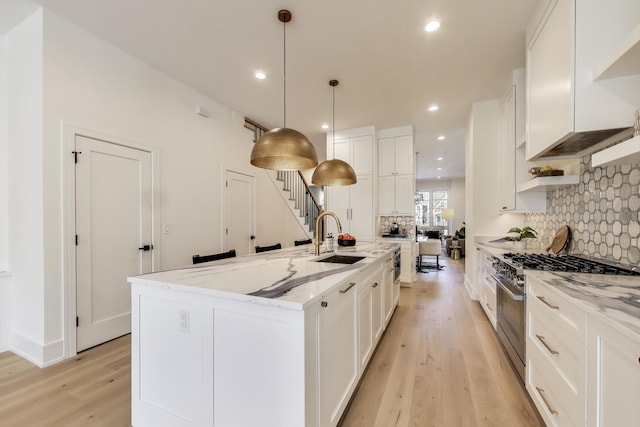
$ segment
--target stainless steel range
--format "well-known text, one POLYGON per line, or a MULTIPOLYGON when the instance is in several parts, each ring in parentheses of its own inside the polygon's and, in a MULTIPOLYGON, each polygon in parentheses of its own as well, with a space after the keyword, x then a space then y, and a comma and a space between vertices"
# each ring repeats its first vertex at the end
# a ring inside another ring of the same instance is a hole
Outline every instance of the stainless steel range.
POLYGON ((526 317, 525 306, 526 302, 524 270, 534 270, 581 273, 620 275, 640 275, 640 270, 573 255, 524 254, 518 253, 506 253, 501 258, 493 257, 492 261, 493 271, 491 275, 497 284, 497 329, 498 335, 514 367, 524 383, 525 367, 526 317))

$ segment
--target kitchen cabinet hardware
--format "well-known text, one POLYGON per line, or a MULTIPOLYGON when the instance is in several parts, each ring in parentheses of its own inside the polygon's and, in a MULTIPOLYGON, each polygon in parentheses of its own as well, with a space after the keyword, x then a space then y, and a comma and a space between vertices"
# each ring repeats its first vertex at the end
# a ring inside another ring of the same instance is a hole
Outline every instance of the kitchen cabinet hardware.
POLYGON ((357 284, 354 282, 350 282, 348 287, 346 289, 340 290, 340 293, 344 294, 348 292, 351 288, 352 288, 357 284))
POLYGON ((387 272, 391 272, 395 270, 394 269, 393 267, 388 269, 387 268, 387 272))
POLYGON ((560 413, 552 407, 547 400, 547 399, 544 394, 544 389, 542 389, 538 387, 536 387, 536 389, 547 408, 552 415, 557 415, 560 413))
POLYGON ((379 282, 374 282, 373 287, 373 288, 377 288, 379 284, 377 283, 379 282))
POLYGON ((328 306, 328 302, 326 301, 322 301, 321 303, 321 307, 326 308, 328 306))
POLYGON ((391 262, 392 260, 392 258, 388 258, 387 257, 386 262, 391 262))
POLYGON ((559 355, 559 351, 555 350, 552 349, 548 344, 543 336, 536 334, 537 339, 540 341, 547 350, 548 351, 553 355, 559 355))
POLYGON ((137 248, 140 250, 144 251, 148 251, 153 249, 153 245, 144 245, 144 246, 137 248))
POLYGON ((546 301, 545 297, 539 296, 537 296, 538 299, 550 308, 554 310, 558 310, 560 307, 556 305, 550 304, 550 303, 546 301))

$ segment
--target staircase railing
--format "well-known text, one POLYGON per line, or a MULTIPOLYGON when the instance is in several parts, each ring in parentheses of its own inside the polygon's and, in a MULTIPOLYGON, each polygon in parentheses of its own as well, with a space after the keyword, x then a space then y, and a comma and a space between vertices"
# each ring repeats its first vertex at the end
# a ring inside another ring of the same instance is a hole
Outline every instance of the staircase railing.
POLYGON ((300 216, 305 219, 305 224, 308 225, 311 232, 315 232, 315 222, 322 210, 319 204, 313 195, 303 175, 298 171, 277 171, 277 179, 283 182, 283 190, 290 191, 290 200, 293 201, 295 208, 300 210, 300 216))

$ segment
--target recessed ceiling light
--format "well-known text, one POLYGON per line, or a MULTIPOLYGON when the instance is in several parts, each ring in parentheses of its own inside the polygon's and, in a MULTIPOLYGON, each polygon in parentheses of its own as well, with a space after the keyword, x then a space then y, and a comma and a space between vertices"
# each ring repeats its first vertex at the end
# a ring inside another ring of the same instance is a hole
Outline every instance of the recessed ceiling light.
POLYGON ((438 171, 442 170, 442 168, 438 167, 440 168, 437 168, 438 171))
POLYGON ((441 176, 437 176, 437 179, 441 179, 441 176))
POLYGON ((437 137, 438 141, 439 139, 440 141, 445 139, 445 136, 441 135, 437 137))
POLYGON ((255 73, 255 78, 261 80, 262 80, 266 78, 266 74, 264 72, 260 71, 259 71, 255 73))
POLYGON ((438 157, 437 160, 440 161, 444 159, 443 157, 438 157))
POLYGON ((322 124, 322 129, 328 129, 329 127, 329 125, 325 123, 326 124, 322 124))
POLYGON ((426 24, 425 29, 426 32, 432 32, 438 30, 440 27, 440 22, 436 20, 431 20, 426 24))
POLYGON ((436 104, 432 105, 428 107, 428 111, 432 112, 436 111, 440 110, 439 109, 438 105, 434 105, 436 104))

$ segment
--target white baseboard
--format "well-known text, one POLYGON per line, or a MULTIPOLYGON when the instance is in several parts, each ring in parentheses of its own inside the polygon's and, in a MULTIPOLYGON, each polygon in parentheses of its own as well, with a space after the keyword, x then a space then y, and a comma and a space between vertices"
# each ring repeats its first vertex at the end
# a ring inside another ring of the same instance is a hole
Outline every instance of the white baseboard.
POLYGON ((9 350, 32 363, 41 368, 52 365, 64 359, 64 349, 63 340, 59 340, 43 345, 27 336, 17 333, 13 333, 11 337, 11 344, 9 350))
POLYGON ((474 287, 472 283, 469 279, 467 275, 465 273, 464 279, 464 283, 467 290, 471 299, 473 300, 477 300, 477 296, 476 296, 474 287))

